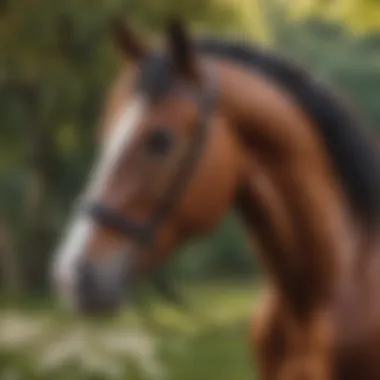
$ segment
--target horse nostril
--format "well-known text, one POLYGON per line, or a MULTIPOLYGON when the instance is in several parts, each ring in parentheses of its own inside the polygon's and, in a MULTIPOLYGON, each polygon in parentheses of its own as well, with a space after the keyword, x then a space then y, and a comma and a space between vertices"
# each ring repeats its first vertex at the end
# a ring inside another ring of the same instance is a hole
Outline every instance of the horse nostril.
POLYGON ((95 269, 90 263, 86 262, 82 262, 78 267, 77 278, 77 289, 79 300, 81 304, 89 302, 92 302, 94 297, 98 290, 96 274, 95 269))
POLYGON ((116 273, 111 272, 107 270, 107 265, 97 265, 99 264, 84 261, 78 267, 76 284, 77 288, 77 295, 78 307, 85 312, 100 312, 110 310, 117 307, 121 299, 118 284, 112 281, 116 273))

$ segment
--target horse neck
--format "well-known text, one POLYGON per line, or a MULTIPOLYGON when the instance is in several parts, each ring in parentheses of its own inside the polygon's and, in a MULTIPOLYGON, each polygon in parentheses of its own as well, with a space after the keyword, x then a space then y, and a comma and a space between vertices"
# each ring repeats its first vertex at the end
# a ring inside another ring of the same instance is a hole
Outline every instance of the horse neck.
POLYGON ((333 172, 329 157, 311 122, 292 99, 275 86, 258 75, 245 73, 241 70, 221 66, 223 82, 221 96, 223 108, 227 110, 230 120, 247 152, 247 166, 244 171, 244 180, 236 201, 247 227, 262 248, 263 259, 273 279, 295 313, 305 314, 318 304, 328 301, 332 296, 341 272, 347 270, 349 260, 353 257, 354 237, 350 214, 339 182, 333 172))

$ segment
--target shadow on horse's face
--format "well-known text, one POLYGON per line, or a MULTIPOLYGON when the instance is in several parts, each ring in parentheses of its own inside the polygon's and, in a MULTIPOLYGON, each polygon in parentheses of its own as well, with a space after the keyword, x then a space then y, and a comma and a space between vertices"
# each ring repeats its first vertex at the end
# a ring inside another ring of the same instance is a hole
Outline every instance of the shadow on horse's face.
POLYGON ((132 62, 137 74, 133 79, 132 88, 122 88, 123 83, 117 83, 114 93, 105 109, 104 136, 100 158, 92 173, 89 183, 76 214, 70 224, 69 230, 55 258, 54 273, 60 291, 80 309, 89 312, 116 310, 133 283, 163 261, 189 236, 210 230, 229 207, 238 181, 238 163, 237 144, 225 120, 218 111, 217 81, 210 69, 197 60, 184 30, 180 24, 174 22, 167 33, 168 49, 166 54, 159 55, 151 53, 128 29, 119 25, 114 29, 117 45, 132 62))

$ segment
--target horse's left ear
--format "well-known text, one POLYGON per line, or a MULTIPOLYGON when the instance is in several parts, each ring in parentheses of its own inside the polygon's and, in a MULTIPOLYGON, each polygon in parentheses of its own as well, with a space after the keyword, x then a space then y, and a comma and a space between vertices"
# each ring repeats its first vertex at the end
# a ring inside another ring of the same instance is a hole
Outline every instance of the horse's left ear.
POLYGON ((198 78, 198 69, 194 46, 190 36, 183 22, 179 18, 175 18, 168 24, 167 37, 168 47, 174 67, 178 72, 180 74, 195 80, 198 78))

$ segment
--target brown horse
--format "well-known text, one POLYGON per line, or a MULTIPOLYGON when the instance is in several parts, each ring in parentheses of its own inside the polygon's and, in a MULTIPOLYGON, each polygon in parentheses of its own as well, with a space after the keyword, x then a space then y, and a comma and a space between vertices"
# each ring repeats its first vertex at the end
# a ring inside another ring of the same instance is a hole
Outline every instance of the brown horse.
POLYGON ((272 287, 253 323, 252 341, 263 380, 380 380, 380 254, 380 181, 378 157, 374 144, 359 122, 331 92, 305 72, 274 54, 241 43, 207 39, 191 40, 181 22, 173 22, 168 29, 164 52, 153 51, 127 27, 116 24, 114 34, 117 45, 130 64, 117 79, 108 98, 102 120, 102 145, 100 157, 66 237, 56 257, 54 272, 61 290, 79 309, 91 312, 116 309, 122 301, 123 289, 128 288, 143 274, 148 275, 155 266, 165 261, 177 247, 192 236, 207 233, 232 206, 239 210, 248 230, 262 247, 262 256, 272 280, 272 287))

